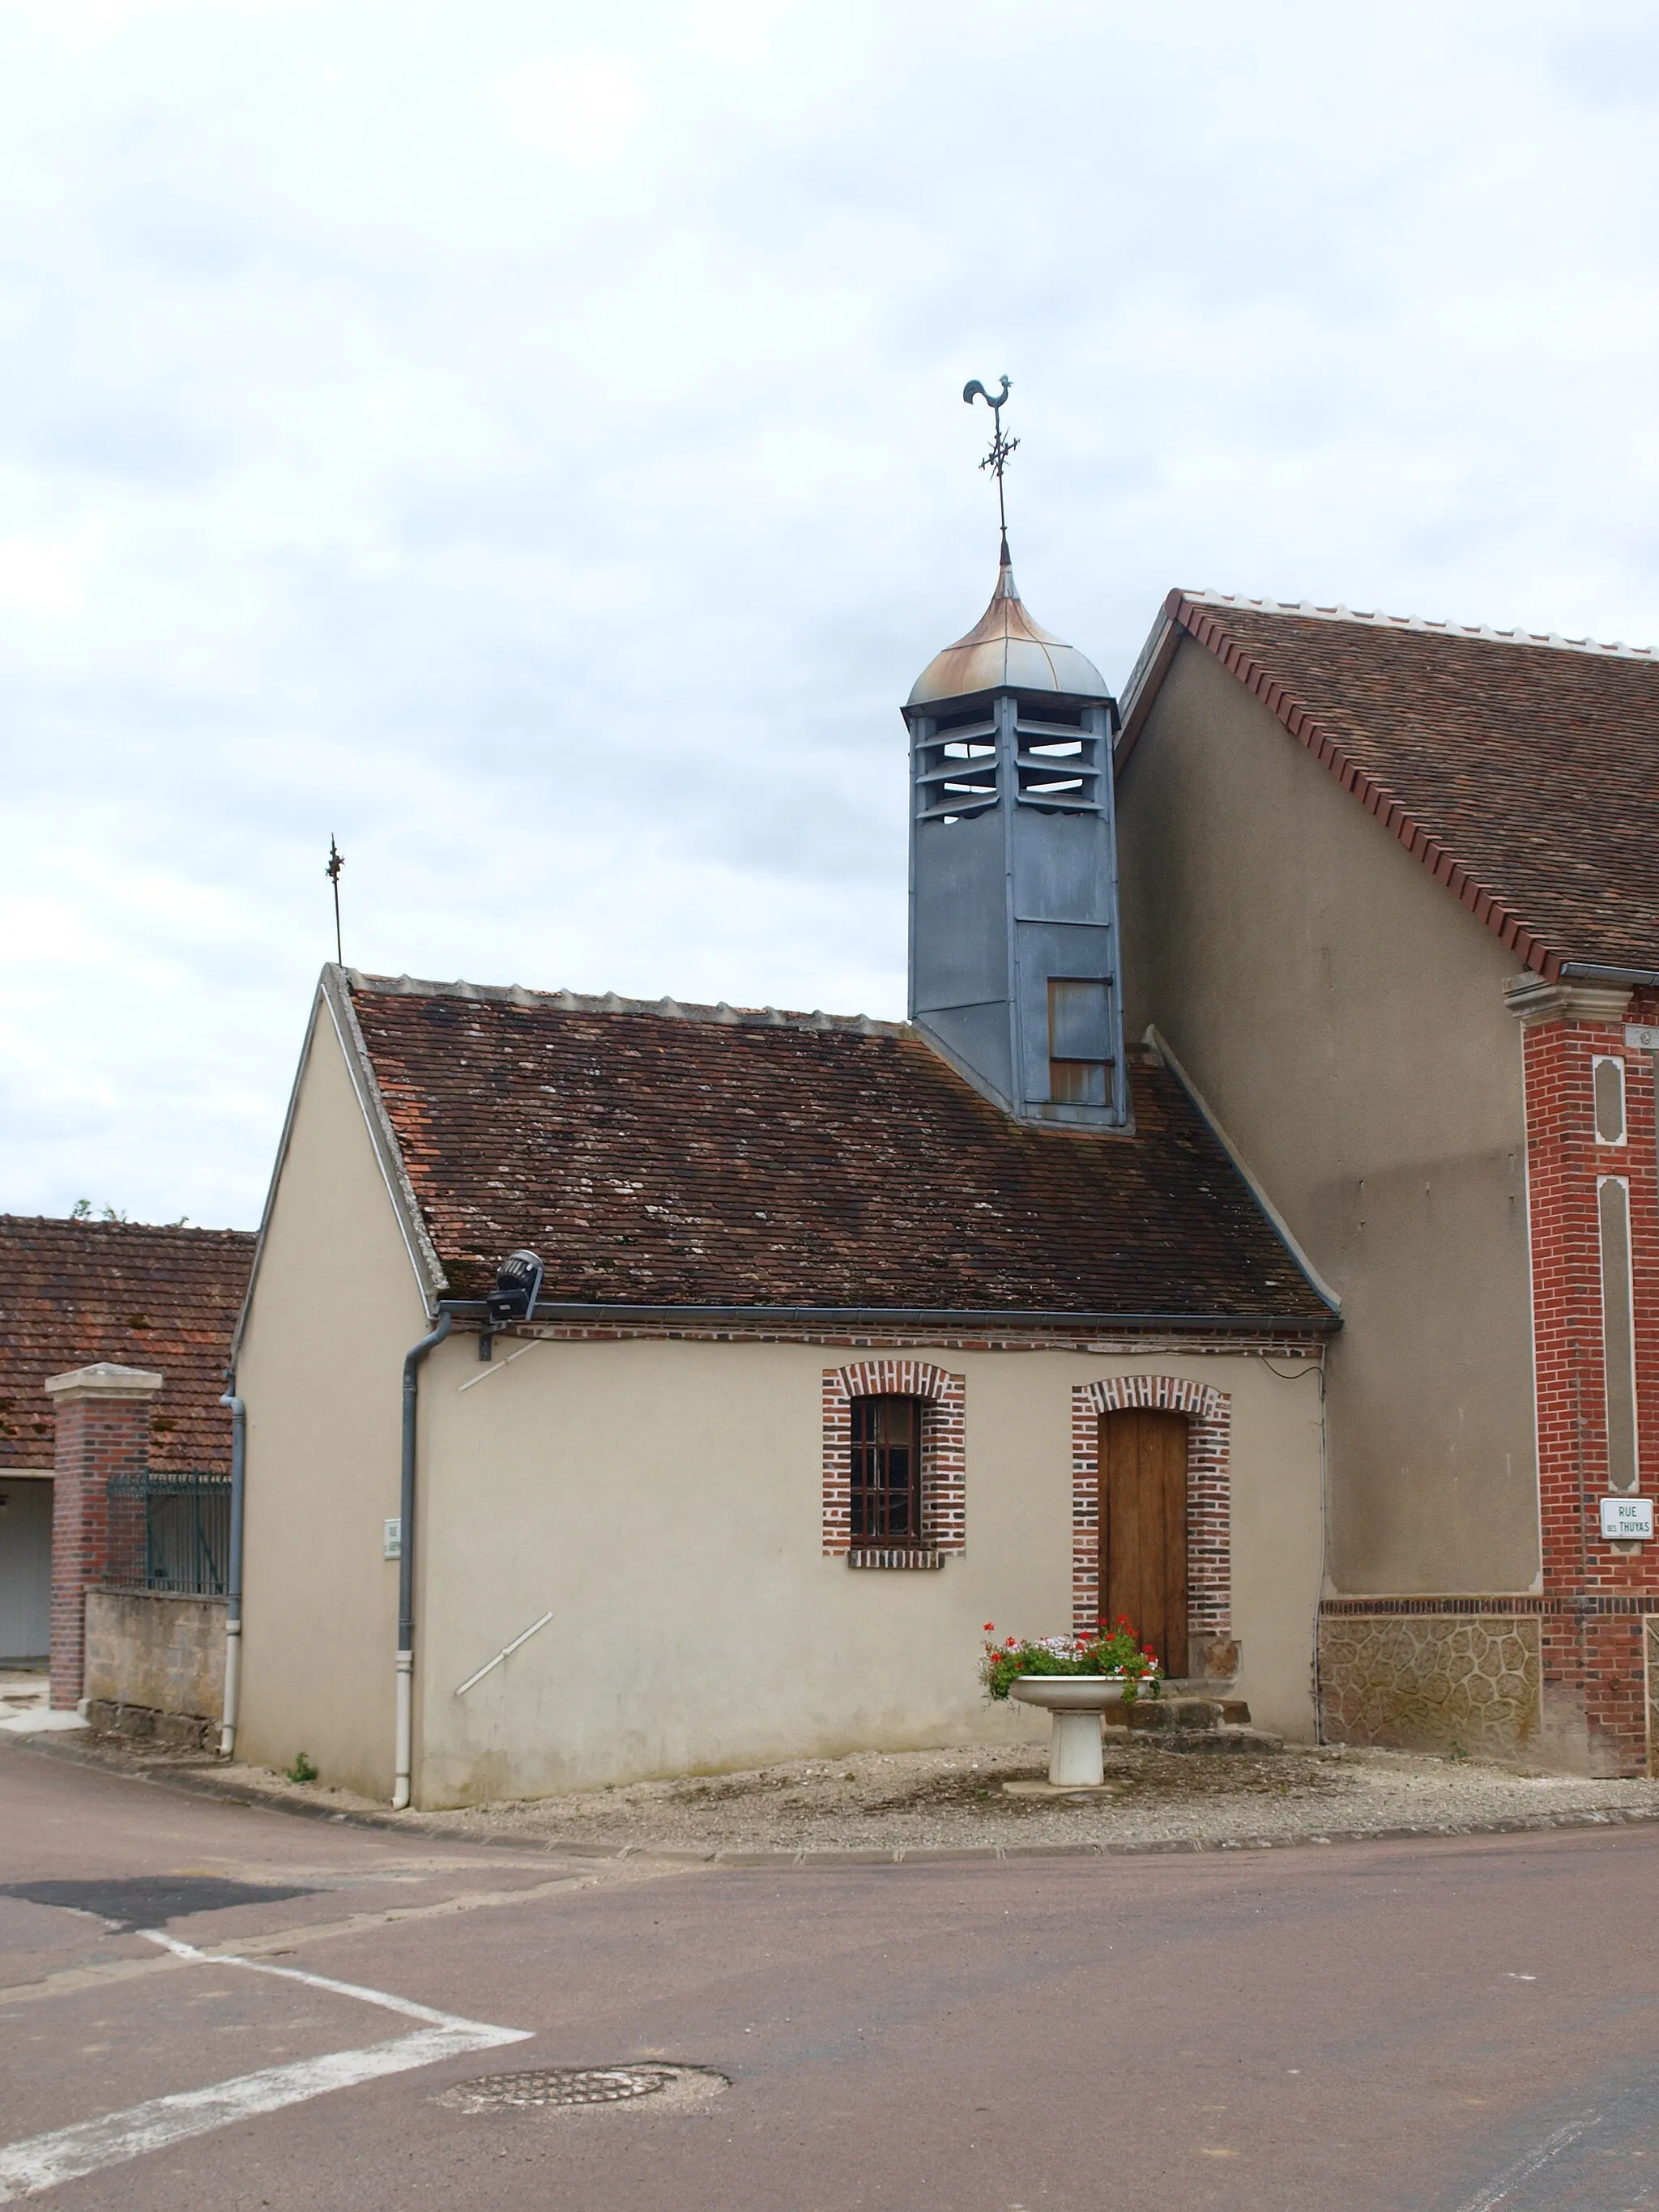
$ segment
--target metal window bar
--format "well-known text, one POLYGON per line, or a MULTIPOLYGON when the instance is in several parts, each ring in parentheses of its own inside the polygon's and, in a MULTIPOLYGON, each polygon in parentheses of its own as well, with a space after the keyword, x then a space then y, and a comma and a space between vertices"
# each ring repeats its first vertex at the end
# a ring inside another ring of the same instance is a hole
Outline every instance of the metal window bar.
POLYGON ((113 1585, 188 1595, 223 1595, 229 1552, 231 1480, 228 1474, 192 1473, 118 1476, 109 1479, 109 1580, 113 1585))
POLYGON ((915 1398, 902 1396, 869 1396, 853 1399, 851 1408, 851 1540, 855 1547, 921 1543, 922 1405, 915 1398))

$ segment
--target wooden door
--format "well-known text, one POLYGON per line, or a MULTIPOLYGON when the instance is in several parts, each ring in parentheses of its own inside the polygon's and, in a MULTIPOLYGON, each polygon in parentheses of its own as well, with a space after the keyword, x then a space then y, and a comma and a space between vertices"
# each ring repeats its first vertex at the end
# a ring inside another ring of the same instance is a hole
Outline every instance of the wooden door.
POLYGON ((1182 1414, 1141 1408, 1109 1413, 1101 1418, 1098 1451, 1101 1613, 1109 1625, 1127 1615, 1145 1645, 1157 1655, 1167 1676, 1185 1677, 1188 1671, 1187 1474, 1188 1421, 1182 1414))

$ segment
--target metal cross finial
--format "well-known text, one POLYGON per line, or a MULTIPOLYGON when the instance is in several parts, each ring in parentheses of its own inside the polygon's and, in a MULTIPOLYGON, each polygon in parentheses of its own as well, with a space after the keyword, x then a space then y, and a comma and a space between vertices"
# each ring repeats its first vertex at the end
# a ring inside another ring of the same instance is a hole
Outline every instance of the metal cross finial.
POLYGON ((1002 562, 1007 564, 1007 538, 1003 478, 1006 463, 1019 445, 1019 439, 1006 437, 1000 423, 1000 410, 1008 398, 1012 380, 1005 374, 1000 379, 1000 393, 994 398, 979 380, 969 380, 963 391, 963 402, 970 405, 977 395, 993 410, 994 427, 992 446, 980 466, 993 471, 997 483, 1002 562))
POLYGON ((325 868, 325 874, 332 888, 337 941, 337 963, 343 965, 341 937, 339 893, 339 878, 344 865, 343 855, 340 853, 331 832, 329 858, 325 868))

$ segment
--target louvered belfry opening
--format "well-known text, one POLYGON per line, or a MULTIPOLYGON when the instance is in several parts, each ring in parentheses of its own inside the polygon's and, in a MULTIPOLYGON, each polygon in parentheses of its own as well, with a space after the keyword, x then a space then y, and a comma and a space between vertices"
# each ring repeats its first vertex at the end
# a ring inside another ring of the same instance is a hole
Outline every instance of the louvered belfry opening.
POLYGON ((1006 565, 989 608, 975 631, 937 657, 914 689, 905 711, 912 744, 910 1014, 914 1024, 970 1079, 1018 1119, 1082 1127, 1124 1128, 1131 1113, 1121 1041, 1112 757, 1115 704, 1091 663, 1030 621, 1006 565))
POLYGON ((851 1537, 854 1547, 917 1544, 921 1541, 922 1402, 915 1397, 897 1395, 858 1396, 851 1401, 851 1537))

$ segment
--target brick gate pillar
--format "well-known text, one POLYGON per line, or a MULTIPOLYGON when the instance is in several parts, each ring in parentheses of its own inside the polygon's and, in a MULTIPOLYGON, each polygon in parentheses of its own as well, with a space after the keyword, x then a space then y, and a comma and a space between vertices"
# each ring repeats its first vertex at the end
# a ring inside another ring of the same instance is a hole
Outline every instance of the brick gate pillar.
POLYGON ((163 1385, 160 1372, 100 1363, 47 1379, 44 1389, 54 1401, 56 1416, 50 1645, 51 1705, 55 1711, 73 1709, 83 1695, 86 1589, 105 1579, 110 1563, 109 1478, 118 1474, 138 1475, 147 1471, 151 1400, 163 1385))

